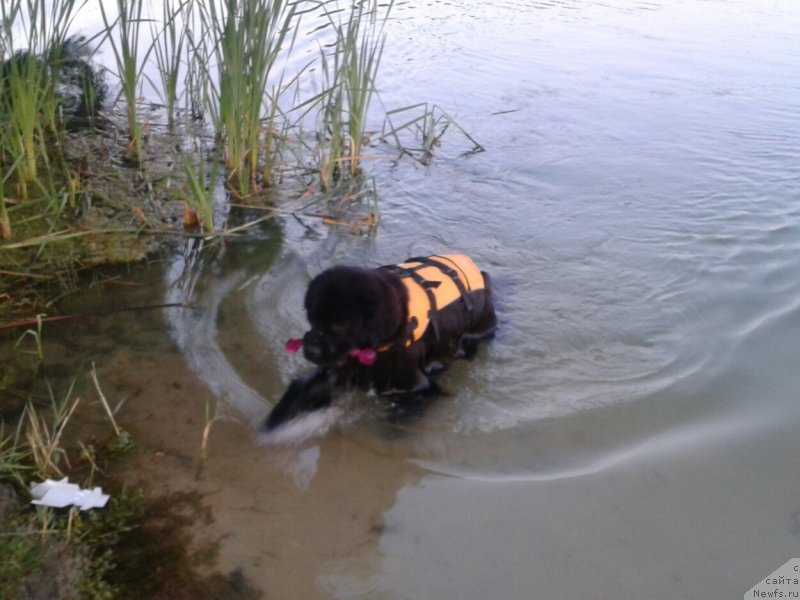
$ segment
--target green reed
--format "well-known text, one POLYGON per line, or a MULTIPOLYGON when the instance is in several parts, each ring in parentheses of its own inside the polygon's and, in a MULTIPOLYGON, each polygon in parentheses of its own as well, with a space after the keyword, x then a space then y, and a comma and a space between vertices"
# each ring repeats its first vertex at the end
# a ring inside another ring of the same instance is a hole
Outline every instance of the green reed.
POLYGON ((363 0, 354 4, 348 12, 328 9, 325 14, 335 34, 335 41, 331 50, 321 49, 321 63, 324 80, 324 92, 320 95, 321 105, 321 131, 319 135, 320 177, 322 188, 328 190, 341 177, 353 177, 360 173, 360 161, 366 136, 366 121, 371 101, 376 92, 375 82, 385 43, 385 27, 393 5, 393 0, 383 4, 377 0, 363 0))
POLYGON ((377 0, 368 3, 362 2, 352 7, 349 19, 344 26, 340 23, 336 28, 338 41, 337 53, 341 52, 341 82, 344 87, 348 113, 347 128, 350 150, 350 173, 356 175, 366 130, 366 120, 371 100, 376 91, 375 82, 385 42, 384 28, 392 7, 392 1, 383 6, 384 12, 380 19, 377 11, 382 7, 377 0))
POLYGON ((259 165, 264 156, 262 145, 263 115, 267 106, 267 114, 274 114, 276 99, 269 81, 281 52, 290 53, 295 39, 290 36, 295 20, 296 4, 283 0, 223 0, 221 8, 212 2, 202 6, 199 14, 202 25, 203 42, 208 60, 204 63, 209 70, 214 64, 217 72, 205 74, 204 81, 210 88, 205 97, 207 111, 211 114, 216 134, 224 149, 223 157, 228 171, 228 180, 243 196, 259 189, 259 165))
MULTIPOLYGON (((98 197, 75 158, 61 155, 65 147, 64 122, 60 122, 59 65, 79 69, 80 60, 71 60, 66 49, 75 12, 88 4, 99 5, 104 29, 97 37, 101 46, 110 50, 125 112, 129 145, 124 154, 145 179, 145 124, 139 97, 147 81, 163 101, 171 134, 174 130, 182 86, 186 110, 177 179, 190 209, 198 214, 206 232, 214 231, 212 199, 224 174, 230 194, 247 197, 274 189, 288 173, 306 174, 318 170, 321 187, 328 195, 344 188, 339 185, 360 175, 370 104, 378 92, 375 83, 385 43, 385 27, 394 1, 358 0, 352 7, 339 0, 296 2, 292 0, 162 0, 151 19, 147 3, 130 0, 5 0, 0 3, 0 58, 20 57, 4 63, 0 93, 0 240, 9 239, 13 232, 24 231, 33 240, 48 238, 41 230, 44 223, 51 233, 65 228, 59 212, 66 207, 76 208, 76 199, 98 197), (319 19, 321 34, 331 41, 300 67, 287 68, 300 31, 300 15, 319 19), (305 75, 315 70, 322 74, 323 91, 308 100, 305 75), (312 113, 317 132, 314 141, 304 136, 305 117, 312 113), (157 74, 150 79, 144 74, 148 66, 156 66, 157 74), (206 126, 214 133, 214 143, 208 143, 206 126), (58 47, 67 58, 59 59, 58 47)), ((103 152, 106 142, 98 137, 97 146, 103 152)), ((88 97, 98 91, 86 88, 88 97)), ((79 210, 67 212, 80 218, 79 210)))
POLYGON ((0 74, 0 113, 3 117, 0 126, 0 152, 4 166, 12 163, 21 196, 26 199, 29 194, 29 185, 37 180, 39 157, 48 153, 47 137, 57 130, 59 107, 54 87, 58 79, 58 49, 64 47, 75 12, 85 4, 70 0, 4 0, 0 5, 0 57, 3 61, 3 68, 0 74), (14 40, 21 33, 24 42, 21 47, 14 40))
POLYGON ((208 233, 212 233, 215 229, 214 224, 214 196, 218 181, 221 162, 216 152, 212 152, 210 158, 206 157, 203 149, 204 145, 200 142, 197 146, 197 152, 183 153, 183 164, 188 186, 185 202, 184 224, 189 227, 199 225, 208 233))
POLYGON ((42 131, 39 115, 46 79, 46 69, 31 55, 20 55, 7 64, 7 71, 5 75, 2 88, 3 112, 8 115, 2 131, 2 145, 5 152, 15 164, 22 196, 28 198, 28 185, 36 180, 38 156, 41 152, 42 131))
POLYGON ((12 169, 8 170, 0 179, 0 241, 10 239, 12 235, 12 227, 10 218, 6 204, 6 197, 5 190, 8 183, 8 180, 13 171, 14 167, 12 165, 12 169))
MULTIPOLYGON (((208 64, 214 51, 208 46, 212 43, 204 34, 202 26, 198 36, 191 27, 185 30, 188 58, 184 92, 185 114, 190 116, 184 127, 185 136, 181 148, 182 165, 187 184, 184 196, 184 227, 195 228, 200 225, 207 234, 214 232, 213 201, 219 178, 223 151, 218 135, 215 144, 207 145, 205 128, 202 124, 195 128, 190 126, 195 115, 204 121, 207 114, 214 131, 221 131, 221 120, 219 115, 218 88, 212 81, 214 75, 208 64)), ((193 3, 187 11, 187 19, 195 19, 193 3)))
POLYGON ((341 83, 341 70, 340 65, 341 55, 335 51, 329 59, 324 49, 320 57, 324 91, 319 97, 321 102, 320 113, 320 128, 316 136, 320 186, 323 191, 330 191, 342 177, 342 162, 347 150, 346 136, 346 113, 344 89, 341 83))
POLYGON ((176 106, 178 98, 179 78, 184 57, 184 48, 188 32, 187 27, 187 18, 190 12, 189 0, 182 1, 175 8, 170 0, 162 0, 161 25, 160 31, 156 24, 151 21, 151 36, 153 40, 153 51, 160 80, 160 86, 154 82, 150 83, 163 102, 167 116, 167 125, 170 132, 174 131, 176 106))
POLYGON ((435 155, 435 149, 441 146, 443 138, 448 131, 454 131, 459 133, 472 145, 468 150, 461 152, 461 157, 479 153, 484 151, 484 147, 462 128, 454 118, 436 104, 419 103, 387 111, 385 115, 385 120, 381 136, 382 140, 387 141, 391 139, 400 152, 417 160, 424 165, 429 165, 435 155), (412 145, 407 139, 409 133, 415 140, 420 139, 421 145, 412 145), (399 116, 403 116, 406 120, 397 125, 393 120, 399 116))
POLYGON ((139 46, 142 42, 142 28, 145 22, 143 15, 144 2, 133 0, 116 0, 117 16, 112 20, 106 10, 104 1, 98 2, 106 32, 105 40, 111 47, 115 60, 121 87, 121 93, 125 103, 126 117, 130 142, 129 157, 136 166, 142 166, 144 139, 138 108, 138 101, 144 73, 143 68, 154 46, 144 50, 139 46), (116 30, 117 36, 113 35, 116 30))

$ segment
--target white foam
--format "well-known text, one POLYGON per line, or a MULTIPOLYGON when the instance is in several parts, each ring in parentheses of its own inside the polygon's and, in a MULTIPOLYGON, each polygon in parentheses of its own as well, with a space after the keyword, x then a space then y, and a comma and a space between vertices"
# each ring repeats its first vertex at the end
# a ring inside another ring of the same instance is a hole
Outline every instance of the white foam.
POLYGON ((271 431, 257 434, 257 444, 275 446, 298 445, 313 439, 317 439, 324 436, 344 420, 345 412, 341 406, 335 406, 302 414, 271 431))

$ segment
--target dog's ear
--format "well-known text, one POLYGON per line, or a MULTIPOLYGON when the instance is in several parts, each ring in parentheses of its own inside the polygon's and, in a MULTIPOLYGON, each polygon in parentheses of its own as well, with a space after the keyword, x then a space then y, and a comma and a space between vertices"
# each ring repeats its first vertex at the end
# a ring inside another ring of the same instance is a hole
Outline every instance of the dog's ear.
POLYGON ((372 304, 369 311, 369 330, 374 337, 372 347, 398 334, 407 319, 407 297, 404 285, 398 281, 395 275, 386 269, 380 269, 373 272, 377 291, 377 298, 372 304))
POLYGON ((306 312, 309 317, 317 313, 324 307, 326 294, 323 291, 327 283, 327 278, 325 272, 312 280, 307 288, 304 300, 304 307, 306 312))

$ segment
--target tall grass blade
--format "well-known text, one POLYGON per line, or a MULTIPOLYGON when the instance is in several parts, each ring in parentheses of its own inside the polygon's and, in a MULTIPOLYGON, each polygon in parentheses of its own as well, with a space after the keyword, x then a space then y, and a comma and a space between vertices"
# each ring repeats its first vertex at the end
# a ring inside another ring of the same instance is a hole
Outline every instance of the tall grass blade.
POLYGON ((215 229, 214 218, 214 197, 219 177, 220 160, 216 152, 212 152, 208 159, 198 150, 196 159, 189 154, 183 154, 183 164, 189 188, 185 200, 188 215, 197 215, 197 217, 184 218, 184 225, 190 228, 195 225, 200 225, 208 233, 213 233, 215 229), (210 161, 210 169, 206 166, 210 161))
POLYGON ((26 438, 38 474, 43 477, 64 476, 60 465, 68 458, 61 442, 66 427, 80 402, 78 397, 70 404, 74 383, 65 395, 63 401, 57 401, 51 390, 51 415, 49 419, 39 413, 32 403, 28 403, 25 409, 27 425, 26 438))
POLYGON ((117 15, 113 18, 108 12, 103 1, 99 2, 103 22, 107 32, 106 39, 112 50, 115 59, 121 86, 121 93, 125 103, 126 117, 130 142, 129 157, 135 165, 141 167, 143 158, 143 130, 138 111, 138 100, 143 77, 143 67, 153 49, 152 45, 142 53, 142 26, 146 21, 143 16, 144 3, 136 0, 116 0, 117 15))
POLYGON ((167 125, 170 132, 174 131, 175 123, 175 117, 181 69, 184 56, 184 48, 189 32, 187 28, 190 0, 181 1, 174 8, 172 0, 162 0, 160 31, 155 23, 151 23, 151 35, 153 39, 153 50, 158 70, 160 85, 151 81, 152 86, 160 96, 165 108, 167 116, 167 125))
POLYGON ((384 141, 391 139, 401 153, 410 156, 424 165, 428 165, 433 158, 435 149, 442 145, 442 139, 449 130, 453 129, 460 133, 471 145, 471 149, 461 152, 460 156, 467 156, 485 151, 484 147, 471 136, 452 116, 435 104, 420 103, 385 112, 385 120, 381 136, 384 141), (420 140, 421 146, 413 146, 405 140, 406 132, 420 140), (415 115, 398 125, 393 122, 394 117, 408 114, 415 115))
POLYGON ((216 133, 224 148, 223 156, 228 172, 228 180, 243 196, 260 187, 257 178, 260 162, 265 159, 262 150, 262 111, 270 90, 269 81, 280 52, 290 52, 294 37, 288 37, 295 23, 296 4, 285 0, 224 0, 219 8, 215 2, 209 3, 199 12, 205 36, 210 47, 208 57, 212 57, 217 72, 204 75, 203 80, 213 88, 204 98, 215 105, 206 107, 215 119, 216 133))
MULTIPOLYGON (((75 0, 7 0, 0 3, 0 59, 2 63, 0 70, 0 156, 4 165, 13 164, 13 173, 19 195, 24 199, 30 198, 30 186, 37 181, 40 167, 39 159, 58 152, 59 145, 50 143, 51 138, 59 134, 61 102, 58 95, 58 88, 64 81, 67 63, 66 54, 79 46, 77 40, 68 40, 68 33, 76 12, 86 4, 75 0)), ((10 228, 7 217, 0 216, 5 234, 10 228)))
POLYGON ((327 190, 337 183, 339 177, 355 177, 361 173, 360 163, 366 131, 366 122, 372 99, 377 92, 375 84, 385 43, 385 27, 393 6, 393 0, 383 4, 377 0, 363 0, 353 4, 348 12, 326 7, 326 15, 335 34, 335 42, 332 51, 321 50, 321 62, 327 98, 322 101, 320 144, 320 178, 322 188, 327 190))

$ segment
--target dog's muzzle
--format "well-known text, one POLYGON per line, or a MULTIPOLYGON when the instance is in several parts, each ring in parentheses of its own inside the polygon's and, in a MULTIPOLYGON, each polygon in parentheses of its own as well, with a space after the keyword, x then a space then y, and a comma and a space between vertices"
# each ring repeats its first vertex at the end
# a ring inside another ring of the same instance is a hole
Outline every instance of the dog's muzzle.
MULTIPOLYGON (((372 366, 378 358, 378 353, 371 348, 354 348, 347 351, 346 355, 354 358, 359 362, 366 367, 372 366)), ((286 351, 293 354, 305 346, 305 340, 296 338, 286 340, 286 351)), ((322 366, 322 362, 309 358, 307 354, 303 352, 308 360, 322 366)), ((320 352, 318 347, 312 348, 312 356, 320 352)), ((341 363, 345 359, 342 359, 336 362, 341 363)))
POLYGON ((325 364, 331 362, 331 352, 326 339, 322 333, 311 330, 306 333, 303 338, 303 353, 306 359, 316 364, 325 364))

